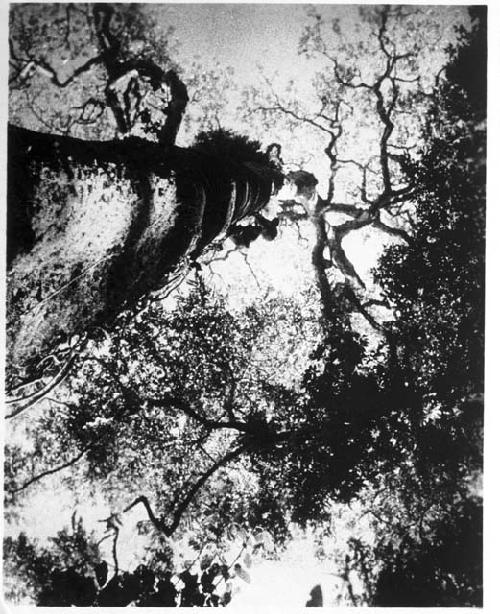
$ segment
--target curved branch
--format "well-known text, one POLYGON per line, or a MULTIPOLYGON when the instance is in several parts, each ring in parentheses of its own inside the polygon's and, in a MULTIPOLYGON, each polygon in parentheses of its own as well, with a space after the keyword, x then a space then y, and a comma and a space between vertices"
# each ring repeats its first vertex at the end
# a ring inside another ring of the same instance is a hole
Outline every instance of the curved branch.
MULTIPOLYGON (((35 379, 29 380, 25 382, 15 386, 8 391, 9 394, 17 394, 22 390, 37 383, 44 381, 44 375, 35 379)), ((24 400, 32 396, 36 391, 25 396, 17 397, 17 398, 4 401, 6 404, 10 404, 24 400)))
POLYGON ((404 240, 409 245, 412 241, 411 236, 403 229, 390 226, 377 219, 372 222, 373 227, 381 230, 386 233, 404 240))
POLYGON ((48 77, 51 82, 58 87, 64 88, 71 84, 75 79, 87 71, 93 66, 103 61, 104 57, 103 54, 99 54, 99 55, 89 59, 79 67, 66 79, 62 81, 59 78, 55 69, 44 59, 38 60, 33 60, 34 63, 39 72, 48 77))
POLYGON ((158 132, 158 140, 165 145, 174 145, 186 105, 189 99, 186 86, 179 78, 176 72, 172 70, 166 72, 152 60, 148 58, 131 58, 127 60, 121 59, 120 52, 121 44, 119 34, 113 32, 111 21, 115 12, 114 6, 107 3, 93 5, 93 12, 95 29, 102 52, 101 57, 107 72, 107 81, 105 91, 107 104, 113 113, 119 131, 124 134, 128 133, 132 128, 139 114, 139 108, 142 98, 136 82, 137 77, 149 79, 154 90, 159 89, 162 83, 169 87, 171 98, 170 103, 163 111, 166 116, 165 122, 158 132), (124 92, 119 92, 124 84, 126 88, 124 92))
MULTIPOLYGON (((64 365, 56 376, 43 388, 39 391, 31 394, 20 400, 30 399, 28 402, 14 410, 5 416, 9 419, 18 415, 25 410, 31 407, 35 404, 58 385, 67 377, 76 358, 77 352, 74 350, 64 365)), ((17 402, 21 399, 15 399, 10 401, 13 403, 17 402)))
POLYGON ((361 212, 355 219, 349 220, 338 226, 334 226, 332 229, 335 237, 338 241, 342 240, 348 233, 366 226, 372 224, 373 220, 373 216, 366 210, 362 209, 361 212))
POLYGON ((228 453, 204 473, 199 479, 191 488, 184 499, 177 508, 174 514, 172 522, 170 526, 170 534, 173 534, 179 525, 180 522, 183 515, 198 492, 213 474, 225 465, 234 460, 243 452, 245 446, 240 446, 228 453))
POLYGON ((20 486, 10 491, 11 494, 15 494, 20 491, 24 490, 34 483, 35 483, 47 476, 54 474, 66 468, 75 464, 89 451, 93 444, 88 444, 79 454, 68 461, 62 464, 48 470, 44 471, 37 475, 32 478, 20 486))
POLYGON ((339 288, 339 294, 342 293, 343 297, 349 302, 356 312, 363 316, 370 325, 376 330, 380 331, 384 331, 383 325, 378 322, 370 313, 366 308, 368 304, 363 304, 358 297, 352 288, 348 285, 344 284, 340 290, 339 288))
POLYGON ((385 73, 377 80, 373 90, 377 99, 376 104, 377 112, 384 126, 384 129, 380 141, 380 151, 379 158, 382 171, 382 176, 384 188, 384 194, 390 193, 392 189, 392 185, 390 176, 389 163, 388 142, 394 130, 394 125, 391 118, 392 112, 396 101, 397 93, 397 89, 393 87, 393 99, 387 108, 385 102, 381 89, 382 82, 388 77, 392 69, 392 62, 388 59, 385 73))
POLYGON ((193 485, 189 490, 174 512, 172 522, 168 525, 160 518, 155 515, 147 497, 143 495, 139 496, 128 506, 123 511, 124 514, 135 506, 141 503, 143 504, 150 520, 156 529, 167 537, 171 537, 177 529, 184 514, 195 497, 200 490, 213 474, 222 467, 238 457, 244 449, 244 445, 239 447, 223 456, 220 460, 216 462, 206 471, 202 475, 193 485))

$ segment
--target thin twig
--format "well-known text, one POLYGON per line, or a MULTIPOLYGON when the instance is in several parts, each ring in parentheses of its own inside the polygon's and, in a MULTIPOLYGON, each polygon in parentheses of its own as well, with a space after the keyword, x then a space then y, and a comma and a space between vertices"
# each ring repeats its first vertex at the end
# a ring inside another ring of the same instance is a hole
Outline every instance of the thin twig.
POLYGON ((74 464, 80 460, 90 449, 95 442, 94 442, 84 448, 79 454, 68 461, 64 463, 53 468, 47 470, 35 476, 17 488, 12 490, 10 494, 15 494, 20 491, 24 490, 34 483, 35 483, 47 476, 54 474, 74 464))

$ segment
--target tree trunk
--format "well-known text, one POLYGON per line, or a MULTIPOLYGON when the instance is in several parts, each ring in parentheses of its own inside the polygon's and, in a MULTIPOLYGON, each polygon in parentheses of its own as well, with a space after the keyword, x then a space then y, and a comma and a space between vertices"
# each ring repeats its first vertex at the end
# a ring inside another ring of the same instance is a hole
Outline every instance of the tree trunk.
POLYGON ((7 336, 8 364, 21 380, 33 374, 35 365, 60 341, 108 323, 122 310, 150 291, 161 288, 168 274, 189 256, 194 257, 217 236, 223 234, 231 224, 265 206, 282 177, 274 167, 234 161, 229 165, 213 157, 192 150, 163 146, 136 138, 107 142, 87 141, 61 136, 38 133, 10 126, 8 158, 8 265, 7 336))

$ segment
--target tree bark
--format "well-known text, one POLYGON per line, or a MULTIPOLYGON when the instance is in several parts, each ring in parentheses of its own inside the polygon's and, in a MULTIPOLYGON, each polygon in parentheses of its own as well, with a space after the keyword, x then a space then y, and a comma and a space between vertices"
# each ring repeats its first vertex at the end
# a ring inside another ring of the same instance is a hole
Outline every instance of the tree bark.
POLYGON ((163 286, 167 276, 183 262, 198 255, 216 237, 224 234, 231 224, 264 208, 282 177, 275 167, 235 161, 229 166, 213 156, 173 146, 167 147, 136 138, 103 142, 39 133, 11 126, 9 130, 8 171, 8 214, 7 243, 8 261, 7 334, 8 364, 18 383, 34 375, 37 363, 59 342, 107 324, 121 311, 135 304, 140 297, 163 286))

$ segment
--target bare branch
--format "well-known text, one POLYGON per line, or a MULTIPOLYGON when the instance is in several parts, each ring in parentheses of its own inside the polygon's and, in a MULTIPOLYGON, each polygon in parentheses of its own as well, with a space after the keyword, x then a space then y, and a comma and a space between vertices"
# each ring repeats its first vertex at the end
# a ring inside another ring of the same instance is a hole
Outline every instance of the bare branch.
MULTIPOLYGON (((77 355, 77 348, 70 355, 63 366, 54 378, 45 386, 40 390, 29 395, 23 399, 29 399, 26 403, 17 408, 10 413, 6 415, 6 418, 12 418, 18 415, 25 410, 31 407, 44 397, 65 379, 69 374, 77 355)), ((18 398, 12 402, 19 402, 18 398)))
POLYGON ((11 494, 15 494, 27 488, 34 483, 38 482, 45 477, 59 472, 60 471, 77 463, 90 449, 94 444, 90 444, 83 449, 79 454, 72 458, 68 461, 62 464, 42 472, 21 485, 11 491, 10 490, 11 494))
POLYGON ((384 327, 370 314, 366 307, 370 304, 375 304, 373 303, 362 303, 352 288, 347 284, 337 284, 335 291, 338 296, 349 302, 354 311, 362 315, 373 328, 379 331, 383 331, 384 327))
POLYGON ((329 128, 325 128, 322 124, 306 116, 301 115, 295 111, 291 109, 287 108, 279 103, 275 103, 277 104, 271 106, 267 106, 261 105, 249 110, 250 113, 254 113, 259 111, 264 112, 279 112, 290 116, 298 121, 310 124, 311 125, 326 133, 331 135, 333 131, 329 128))
POLYGON ((147 498, 143 495, 136 498, 128 507, 123 510, 123 514, 127 512, 139 503, 143 504, 150 520, 156 529, 167 537, 173 536, 181 521, 182 517, 194 499, 197 494, 213 474, 225 465, 234 460, 243 452, 245 446, 240 446, 229 452, 216 462, 206 471, 202 475, 191 487, 184 498, 177 507, 173 514, 171 523, 168 526, 162 519, 157 517, 154 513, 147 498))
POLYGON ((392 227, 384 223, 379 219, 374 219, 373 224, 374 227, 383 231, 386 233, 404 240, 408 244, 412 243, 412 238, 404 229, 392 227))
POLYGON ((103 61, 103 53, 88 60, 74 71, 67 79, 61 81, 57 74, 56 70, 44 59, 34 60, 34 62, 39 72, 43 75, 49 78, 52 83, 60 88, 65 88, 76 80, 81 75, 89 70, 93 66, 103 61))

